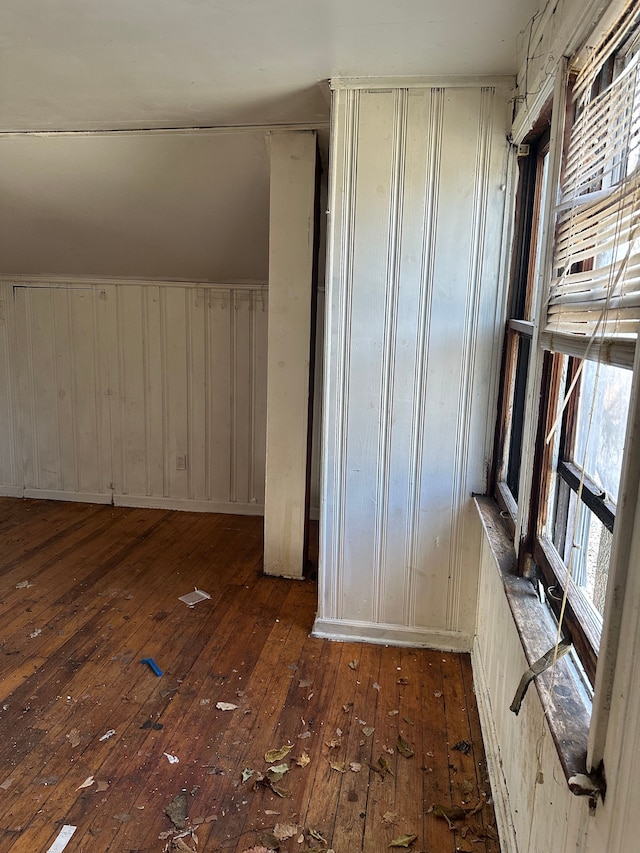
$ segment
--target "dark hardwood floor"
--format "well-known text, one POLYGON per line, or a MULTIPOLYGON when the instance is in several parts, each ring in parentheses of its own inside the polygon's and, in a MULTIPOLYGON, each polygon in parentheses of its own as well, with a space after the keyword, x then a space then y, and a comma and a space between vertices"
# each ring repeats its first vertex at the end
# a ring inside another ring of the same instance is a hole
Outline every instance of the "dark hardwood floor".
POLYGON ((76 826, 66 851, 236 851, 272 849, 380 853, 402 836, 417 836, 408 847, 416 853, 495 852, 499 850, 468 655, 311 639, 317 595, 315 584, 262 576, 262 518, 2 499, 0 510, 0 851, 48 851, 64 825, 76 826), (198 586, 212 597, 189 609, 179 598, 198 586), (291 746, 289 753, 267 763, 266 752, 291 746), (152 658, 164 672, 160 678, 141 659, 152 658), (267 768, 284 764, 289 768, 279 779, 267 768))

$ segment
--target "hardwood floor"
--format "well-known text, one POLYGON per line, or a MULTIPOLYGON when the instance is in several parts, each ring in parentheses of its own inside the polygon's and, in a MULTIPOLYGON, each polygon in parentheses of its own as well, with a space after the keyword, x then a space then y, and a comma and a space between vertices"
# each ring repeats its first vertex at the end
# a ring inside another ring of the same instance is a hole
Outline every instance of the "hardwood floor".
POLYGON ((408 849, 430 853, 499 851, 468 656, 364 644, 341 644, 310 638, 317 596, 315 584, 262 576, 262 518, 0 499, 0 851, 47 851, 64 825, 77 826, 66 851, 241 851, 275 846, 285 853, 305 850, 380 853, 402 835, 417 836, 408 849), (212 597, 190 608, 177 598, 198 586, 212 597), (266 776, 268 767, 285 763, 289 768, 279 781, 266 776), (291 745, 289 754, 267 764, 264 753, 291 745), (159 678, 141 660, 151 657, 164 672, 159 678), (217 702, 238 706, 222 711, 217 702))

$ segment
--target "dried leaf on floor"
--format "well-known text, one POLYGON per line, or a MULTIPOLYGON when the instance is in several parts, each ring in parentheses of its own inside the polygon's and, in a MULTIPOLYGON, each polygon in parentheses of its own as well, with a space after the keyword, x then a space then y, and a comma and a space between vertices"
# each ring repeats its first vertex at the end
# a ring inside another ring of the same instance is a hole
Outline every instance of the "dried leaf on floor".
POLYGON ((443 694, 442 695, 442 691, 436 690, 433 694, 435 698, 441 698, 443 694))
POLYGON ((295 759, 297 765, 301 767, 305 767, 309 764, 311 759, 305 750, 299 757, 295 759))
POLYGON ((264 755, 264 759, 266 763, 272 764, 284 758, 292 749, 294 745, 286 745, 278 749, 274 749, 269 751, 264 755))
POLYGON ((324 744, 330 749, 334 749, 340 747, 342 743, 342 739, 340 738, 334 738, 324 744))
POLYGON ((348 666, 354 671, 358 669, 359 663, 357 660, 353 660, 349 662, 348 666))
POLYGON ((280 781, 283 777, 289 770, 289 766, 286 762, 279 765, 275 765, 271 767, 267 770, 266 775, 270 783, 276 783, 280 781))
POLYGON ((245 783, 254 775, 254 770, 250 768, 247 767, 243 769, 242 774, 242 782, 245 783))
POLYGON ((187 796, 185 792, 180 792, 164 810, 164 812, 176 828, 180 830, 185 828, 188 812, 187 796))
POLYGON ((346 772, 345 767, 345 762, 330 761, 329 763, 331 768, 336 771, 343 773, 346 772))
POLYGON ((298 826, 291 824, 282 824, 276 823, 274 829, 273 834, 278 841, 283 841, 296 835, 298 831, 298 826))
POLYGON ((436 816, 444 818, 447 822, 451 830, 455 828, 453 821, 464 820, 466 814, 465 810, 461 807, 456 805, 451 806, 447 806, 440 804, 434 804, 433 808, 433 812, 436 816))
POLYGON ((381 755, 378 759, 378 763, 384 771, 392 776, 395 776, 386 758, 381 755))
POLYGON ((313 683, 311 679, 300 679, 298 685, 301 688, 306 688, 310 687, 313 683))
POLYGON ((407 848, 416 840, 417 836, 416 834, 404 834, 392 840, 389 846, 392 847, 400 847, 407 848))
POLYGON ((216 708, 220 710, 227 711, 233 710, 237 709, 237 705, 232 703, 220 701, 216 703, 216 708))
POLYGON ((326 845, 329 842, 325 839, 320 832, 313 828, 309 828, 308 832, 309 832, 310 837, 326 845))
POLYGON ((371 726, 364 726, 362 729, 362 733, 367 737, 371 736, 374 732, 375 728, 371 726))
POLYGON ((271 784, 271 790, 278 796, 282 798, 291 798, 291 793, 289 790, 285 789, 280 786, 276 784, 271 784))
POLYGON ((69 741, 72 748, 76 747, 80 744, 81 740, 79 730, 76 728, 72 728, 66 737, 69 741))
POLYGON ((400 735, 398 735, 396 746, 401 755, 407 758, 413 757, 415 753, 407 741, 400 735))
POLYGON ((79 790, 87 788, 94 784, 94 776, 92 775, 86 778, 84 782, 77 787, 76 790, 79 790))
POLYGON ((390 825, 396 823, 398 820, 398 813, 394 812, 388 811, 382 815, 382 820, 386 823, 390 825))

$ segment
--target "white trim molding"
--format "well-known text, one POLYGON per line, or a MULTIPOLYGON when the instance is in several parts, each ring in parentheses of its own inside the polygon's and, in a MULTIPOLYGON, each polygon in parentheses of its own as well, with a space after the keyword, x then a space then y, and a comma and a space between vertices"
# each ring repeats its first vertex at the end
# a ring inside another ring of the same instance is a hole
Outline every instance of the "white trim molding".
POLYGON ((469 652, 472 647, 473 636, 461 632, 432 629, 420 627, 408 627, 399 625, 336 619, 316 618, 311 635, 318 638, 340 641, 361 642, 406 647, 437 649, 450 652, 469 652))

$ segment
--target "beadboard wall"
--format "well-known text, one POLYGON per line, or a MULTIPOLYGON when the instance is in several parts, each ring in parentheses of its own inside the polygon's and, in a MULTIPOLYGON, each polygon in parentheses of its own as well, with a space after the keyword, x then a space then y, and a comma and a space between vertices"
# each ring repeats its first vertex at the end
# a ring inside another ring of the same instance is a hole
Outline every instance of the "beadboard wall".
POLYGON ((484 490, 499 340, 500 271, 504 256, 503 221, 508 161, 508 90, 489 85, 392 87, 387 83, 350 86, 349 81, 334 81, 329 209, 321 544, 321 585, 315 633, 321 636, 364 638, 368 640, 469 649, 474 631, 477 588, 477 528, 472 519, 471 492, 484 490))
POLYGON ((51 279, 0 281, 0 490, 1 494, 244 513, 262 513, 264 497, 267 317, 267 286, 262 284, 204 285, 177 282, 61 280, 51 279))

